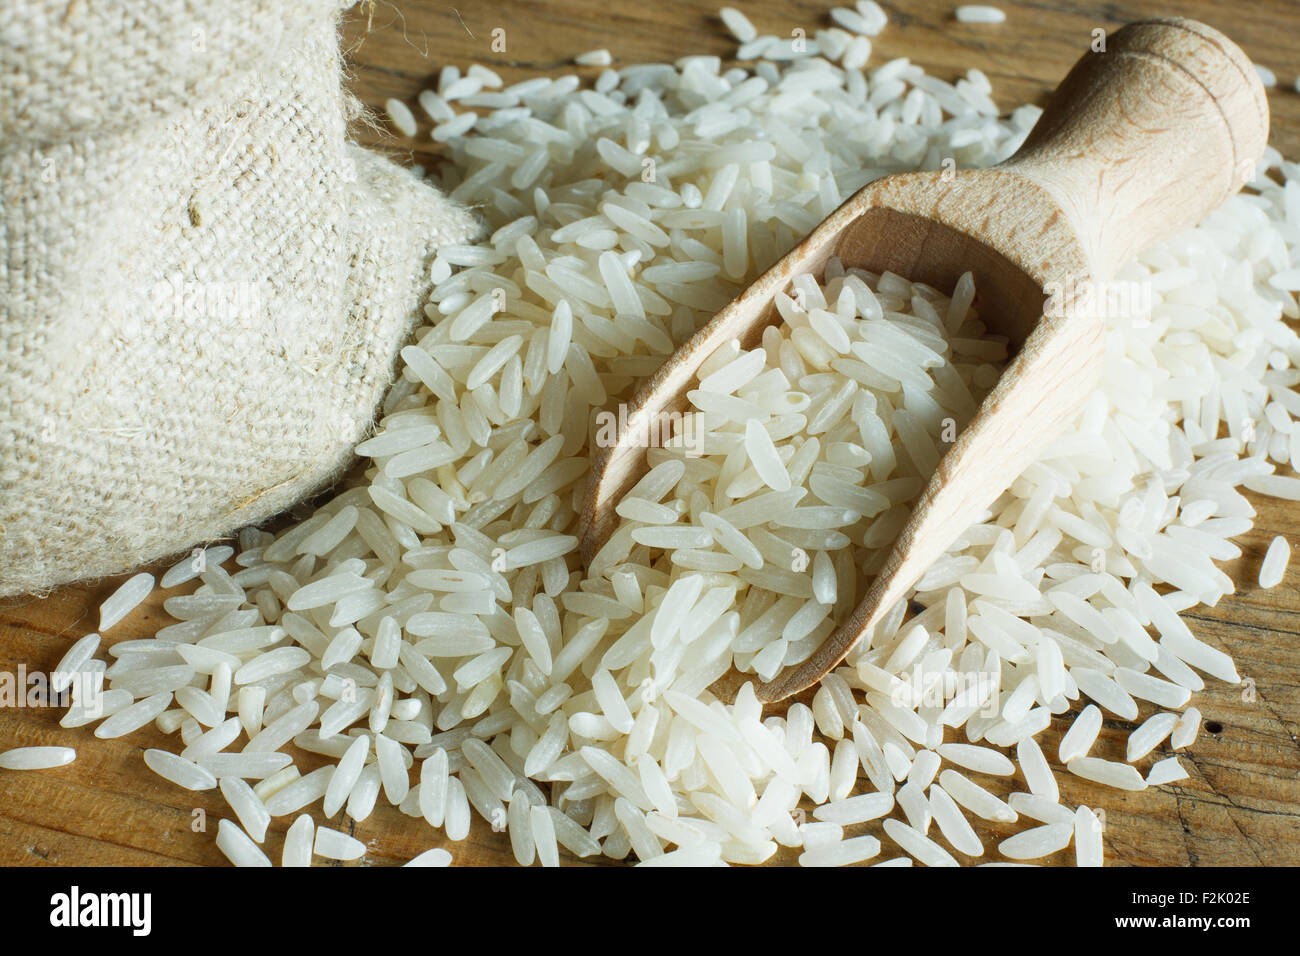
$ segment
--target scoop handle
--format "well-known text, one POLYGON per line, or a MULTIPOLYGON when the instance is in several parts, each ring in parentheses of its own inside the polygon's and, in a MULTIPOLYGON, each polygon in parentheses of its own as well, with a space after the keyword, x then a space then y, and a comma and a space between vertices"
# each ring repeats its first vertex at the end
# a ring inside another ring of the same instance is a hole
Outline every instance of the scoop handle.
POLYGON ((1194 224, 1252 179, 1268 139, 1269 114, 1262 82, 1246 55, 1222 33, 1192 19, 1171 18, 1137 21, 1093 42, 1052 96, 1040 120, 1017 153, 999 167, 1028 178, 1049 191, 1070 218, 1097 279, 1103 279, 1145 247, 1194 224))

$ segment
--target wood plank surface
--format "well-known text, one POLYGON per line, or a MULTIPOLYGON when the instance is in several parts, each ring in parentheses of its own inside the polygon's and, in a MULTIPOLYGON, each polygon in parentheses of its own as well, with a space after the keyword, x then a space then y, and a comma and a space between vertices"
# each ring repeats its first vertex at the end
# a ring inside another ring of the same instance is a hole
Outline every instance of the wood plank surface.
MULTIPOLYGON (((1244 685, 1232 687, 1211 679, 1192 702, 1205 714, 1206 730, 1180 757, 1192 779, 1138 793, 1122 793, 1059 772, 1063 802, 1105 808, 1107 863, 1122 865, 1300 865, 1300 568, 1293 566, 1281 586, 1264 592, 1255 583, 1263 551, 1276 533, 1300 546, 1300 506, 1248 494, 1258 511, 1255 530, 1239 539, 1244 555, 1223 567, 1238 584, 1238 593, 1184 615, 1195 633, 1234 656, 1244 685)), ((487 63, 510 80, 568 70, 573 54, 606 46, 620 63, 669 61, 687 53, 729 54, 735 49, 709 4, 679 0, 565 0, 553 3, 517 1, 476 3, 380 2, 351 11, 343 28, 354 93, 378 113, 390 95, 411 103, 444 64, 487 63), (506 51, 492 52, 492 30, 505 29, 506 51)), ((216 820, 230 813, 217 792, 183 792, 145 769, 142 752, 174 743, 152 727, 121 740, 101 741, 87 728, 64 730, 50 707, 1 706, 0 749, 57 743, 77 748, 78 760, 63 769, 26 773, 0 771, 0 865, 206 865, 226 862, 214 845, 216 820)), ((873 63, 905 55, 940 77, 952 79, 974 65, 989 74, 999 106, 1009 109, 1023 102, 1041 102, 1089 42, 1092 30, 1147 16, 1178 14, 1197 18, 1228 33, 1253 59, 1277 72, 1280 88, 1269 92, 1273 144, 1290 157, 1300 157, 1300 95, 1291 88, 1300 60, 1294 55, 1300 5, 1283 0, 1230 4, 1208 0, 1157 2, 1000 2, 1009 19, 1002 25, 959 25, 952 20, 952 2, 884 3, 892 23, 874 43, 873 63)), ((0 675, 50 670, 74 640, 96 627, 98 605, 124 578, 62 588, 47 597, 9 599, 0 610, 0 675)), ((447 846, 459 864, 504 865, 512 860, 507 837, 477 820, 468 839, 456 844, 393 808, 380 806, 363 825, 339 824, 368 843, 369 853, 355 865, 393 865, 435 845, 447 846)), ((738 4, 764 33, 826 27, 829 2, 763 0, 738 4)), ((437 163, 425 118, 418 140, 404 140, 380 124, 358 130, 358 138, 404 162, 437 163)), ((106 637, 105 644, 150 636, 168 621, 161 600, 189 588, 157 593, 106 637)), ((1093 754, 1123 760, 1124 740, 1135 724, 1107 719, 1093 754)), ((274 820, 264 848, 276 860, 290 819, 274 820)), ((1024 826, 977 826, 993 859, 993 841, 1024 826)), ((1039 739, 1052 755, 1069 714, 1039 739)), ((980 781, 999 794, 1025 786, 1017 779, 980 781)), ((1163 745, 1139 764, 1143 770, 1169 753, 1163 745)), ((324 759, 304 754, 298 765, 308 771, 324 759)), ((1072 863, 1072 849, 1048 862, 1072 863)), ((794 855, 784 851, 775 862, 792 863, 794 855)))

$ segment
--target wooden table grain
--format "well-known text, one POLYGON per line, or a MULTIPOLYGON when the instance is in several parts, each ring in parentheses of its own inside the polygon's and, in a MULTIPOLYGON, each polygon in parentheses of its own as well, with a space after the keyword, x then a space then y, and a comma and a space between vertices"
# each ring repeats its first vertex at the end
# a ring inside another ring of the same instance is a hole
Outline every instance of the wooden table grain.
MULTIPOLYGON (((1239 540, 1243 556, 1224 565, 1239 589, 1213 607, 1197 607, 1184 615, 1196 634, 1233 655, 1244 683, 1233 687, 1211 679, 1193 701, 1205 715, 1205 732, 1180 756, 1190 780, 1132 794, 1096 786, 1061 772, 1062 801, 1105 809, 1107 863, 1122 865, 1297 865, 1300 859, 1300 568, 1293 567, 1280 587, 1264 592, 1255 583, 1264 551, 1276 533, 1300 544, 1300 505, 1249 495, 1258 512, 1255 529, 1239 540)), ((510 80, 571 70, 571 56, 593 48, 608 47, 618 63, 670 61, 689 52, 728 55, 735 49, 709 4, 685 0, 573 0, 545 3, 515 2, 376 2, 350 11, 343 29, 353 92, 378 114, 388 96, 411 103, 443 66, 484 62, 510 80)), ((57 709, 5 704, 0 709, 0 748, 56 744, 76 747, 77 762, 55 770, 25 773, 0 771, 0 865, 200 865, 225 863, 214 842, 217 819, 231 814, 216 791, 192 794, 167 783, 144 768, 143 750, 173 743, 152 727, 121 740, 101 741, 87 728, 63 730, 57 709)), ((999 2, 1009 18, 1001 25, 960 25, 952 19, 953 2, 884 2, 892 22, 874 42, 873 62, 905 55, 940 77, 954 78, 974 65, 990 76, 998 104, 1008 109, 1027 101, 1040 103, 1089 42, 1093 30, 1144 17, 1176 14, 1197 18, 1224 31, 1279 78, 1279 88, 1269 92, 1273 144, 1287 156, 1300 157, 1300 95, 1291 87, 1300 64, 1294 54, 1300 6, 1285 0, 1230 4, 1209 0, 1157 2, 999 2)), ((51 669, 74 640, 97 627, 97 606, 124 578, 66 587, 46 597, 9 599, 0 610, 0 678, 51 669)), ((468 838, 456 844, 391 807, 380 806, 363 825, 339 824, 369 844, 361 865, 397 864, 432 846, 446 846, 460 865, 511 863, 508 838, 477 819, 468 838)), ((825 27, 830 3, 808 0, 736 2, 763 32, 782 34, 825 27)), ((357 130, 357 138, 404 163, 438 163, 426 119, 414 141, 392 134, 382 121, 357 130)), ((158 593, 111 632, 105 643, 147 637, 168 621, 161 600, 184 589, 158 593)), ((1107 718, 1094 754, 1123 760, 1124 740, 1135 724, 1107 718)), ((1023 825, 978 827, 990 858, 997 858, 994 843, 1023 825)), ((276 860, 290 819, 274 820, 265 847, 276 860)), ((1064 720, 1040 737, 1046 752, 1054 753, 1064 720)), ((995 793, 1023 787, 1019 777, 990 784, 995 793)), ((299 766, 311 770, 324 759, 304 754, 299 766)), ((1164 745, 1140 764, 1144 768, 1169 753, 1164 745)), ((1048 862, 1071 863, 1072 849, 1048 862)), ((599 69, 578 67, 577 72, 591 78, 599 69)), ((793 854, 782 851, 775 862, 792 862, 793 854)))

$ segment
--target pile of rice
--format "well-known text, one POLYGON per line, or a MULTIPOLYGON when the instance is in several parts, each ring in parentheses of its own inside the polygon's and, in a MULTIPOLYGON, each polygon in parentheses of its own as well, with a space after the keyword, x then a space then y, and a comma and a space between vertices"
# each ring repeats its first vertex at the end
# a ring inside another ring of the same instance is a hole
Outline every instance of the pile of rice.
MULTIPOLYGON (((269 864, 262 847, 271 818, 294 816, 282 862, 357 858, 365 845, 315 821, 365 822, 380 796, 454 840, 465 838, 474 815, 507 832, 519 863, 556 865, 559 850, 658 864, 761 863, 788 846, 804 865, 1035 861, 1072 846, 1080 865, 1102 863, 1099 815, 1059 802, 1058 773, 1134 791, 1186 777, 1172 752, 1194 741, 1201 716, 1188 702, 1203 677, 1238 682, 1231 659, 1194 636, 1177 613, 1234 590, 1215 562, 1234 557, 1254 512, 1238 488, 1300 500, 1300 479, 1273 474, 1277 465, 1300 466, 1300 341, 1284 320, 1300 316, 1300 169, 1269 150, 1253 189, 1127 267, 1120 278, 1151 284, 1151 313, 1110 320, 1106 376, 1079 417, 922 578, 915 592, 804 702, 761 708, 752 686, 805 659, 852 608, 948 443, 998 377, 1006 344, 984 333, 969 280, 944 290, 830 265, 824 275, 796 277, 759 349, 726 346, 708 360, 672 437, 647 453, 651 470, 619 506, 620 526, 584 573, 574 536, 591 454, 604 419, 680 343, 861 185, 893 171, 991 165, 1013 153, 1040 114, 1032 105, 1001 115, 979 70, 950 85, 902 58, 865 69, 884 13, 864 2, 805 40, 762 36, 734 9, 722 17, 742 45, 739 67, 708 56, 602 70, 590 90, 574 75, 504 85, 488 68, 448 69, 420 101, 452 161, 442 186, 480 209, 495 230, 484 245, 446 248, 432 268, 437 285, 374 435, 357 448, 369 461, 363 477, 308 519, 277 535, 244 529, 231 575, 219 566, 233 551, 215 547, 164 576, 163 587, 200 577, 199 590, 164 602, 177 621, 149 640, 116 643, 98 717, 84 691, 63 721, 115 737, 151 723, 182 738, 180 754, 149 750, 144 762, 182 787, 220 788, 232 808, 217 842, 235 864, 269 864), (1089 755, 1103 714, 1135 723, 1125 763, 1089 755), (998 846, 984 846, 973 818, 1024 824, 998 846), (1035 738, 1058 717, 1071 725, 1057 753, 1043 753, 1035 738), (302 776, 285 746, 337 760, 302 776), (1015 775, 1021 791, 1001 800, 980 783, 1015 775)), ((146 597, 155 582, 141 574, 104 605, 103 632, 146 597)), ((83 679, 104 671, 95 634, 76 644, 60 669, 83 679)), ((16 755, 0 766, 51 766, 66 755, 16 755)), ((1281 579, 1286 544, 1269 557, 1267 584, 1281 579)), ((441 849, 417 862, 446 865, 441 849)))

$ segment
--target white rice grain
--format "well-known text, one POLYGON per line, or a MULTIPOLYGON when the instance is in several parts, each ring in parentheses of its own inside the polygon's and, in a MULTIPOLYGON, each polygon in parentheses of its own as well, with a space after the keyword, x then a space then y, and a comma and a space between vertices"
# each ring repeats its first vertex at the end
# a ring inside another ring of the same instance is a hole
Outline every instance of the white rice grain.
POLYGON ((73 748, 53 746, 38 746, 34 747, 15 748, 0 753, 0 769, 17 770, 32 770, 49 769, 68 765, 76 759, 76 752, 73 748))
POLYGON ((316 827, 313 849, 316 855, 332 860, 349 861, 360 859, 366 853, 366 847, 363 842, 349 835, 333 829, 324 827, 316 827))
POLYGON ((311 815, 303 813, 287 829, 282 851, 282 867, 310 867, 315 836, 315 826, 311 815))
POLYGON ((1202 716, 1198 708, 1190 706, 1178 719, 1171 733, 1170 745, 1172 749, 1177 750, 1190 746, 1196 739, 1199 734, 1202 716))
POLYGON ((987 5, 960 5, 956 10, 954 15, 957 22, 968 23, 994 24, 1003 22, 1007 19, 1005 12, 999 8, 987 5))
POLYGON ((238 825, 223 818, 218 824, 218 831, 216 842, 218 849, 237 867, 271 867, 271 861, 238 825))
POLYGON ((888 817, 883 824, 886 833, 897 845, 916 859, 929 867, 958 866, 957 861, 945 850, 936 843, 908 825, 888 817))
POLYGON ((1099 867, 1103 865, 1103 841, 1100 821, 1090 808, 1081 805, 1076 812, 1073 835, 1076 852, 1076 865, 1080 867, 1099 867))
POLYGON ((1061 740, 1058 750, 1058 757, 1061 763, 1067 765, 1072 761, 1088 754, 1100 731, 1102 724, 1102 714, 1095 704, 1088 704, 1075 719, 1061 740))
POLYGON ((1022 831, 1002 841, 997 848, 1002 855, 1014 860, 1031 860, 1040 858, 1065 849, 1073 838, 1075 827, 1072 823, 1051 824, 1022 831))
POLYGON ((613 61, 612 56, 609 50, 605 49, 598 49, 574 56, 574 63, 581 66, 595 66, 608 67, 613 61))
POLYGON ((151 573, 141 572, 128 579, 115 590, 100 606, 99 633, 104 633, 122 620, 148 597, 154 588, 155 580, 151 573))
POLYGON ((120 737, 139 729, 152 721, 165 711, 173 700, 172 692, 164 691, 137 701, 112 715, 95 729, 95 736, 104 739, 120 737))
POLYGON ((1078 757, 1067 762, 1067 769, 1076 775, 1097 783, 1122 789, 1135 791, 1145 789, 1146 784, 1141 775, 1135 768, 1129 765, 1092 757, 1078 757))
POLYGON ((54 668, 50 680, 50 691, 55 694, 60 694, 72 684, 77 675, 93 657, 100 644, 100 634, 92 633, 81 638, 72 645, 54 668))
POLYGON ((452 855, 443 848, 430 848, 402 865, 408 867, 449 867, 453 861, 452 855))
POLYGON ((1157 713, 1151 717, 1129 735, 1126 746, 1126 761, 1133 763, 1142 758, 1167 738, 1177 723, 1179 715, 1170 713, 1157 713))
POLYGON ((1274 537, 1268 548, 1259 570, 1258 581, 1261 588, 1269 589, 1277 586, 1283 580, 1289 561, 1291 551, 1289 543, 1283 536, 1278 535, 1274 537))
POLYGON ((740 10, 730 7, 724 7, 719 10, 719 15, 724 25, 740 43, 748 43, 754 40, 758 35, 757 31, 752 23, 740 10))
POLYGON ((1187 779, 1189 777, 1176 756, 1163 759, 1154 764, 1148 773, 1146 783, 1150 786, 1158 786, 1187 779))
POLYGON ((409 138, 415 136, 418 129, 415 118, 410 109, 401 100, 390 98, 385 101, 385 111, 395 129, 403 135, 409 138))
POLYGON ((200 791, 217 787, 217 779, 212 773, 192 761, 167 751, 156 749, 149 749, 144 752, 144 762, 158 775, 175 784, 189 790, 200 791))
POLYGON ((240 779, 227 777, 219 781, 220 791, 245 831, 257 843, 263 843, 271 818, 263 802, 250 785, 240 779))

